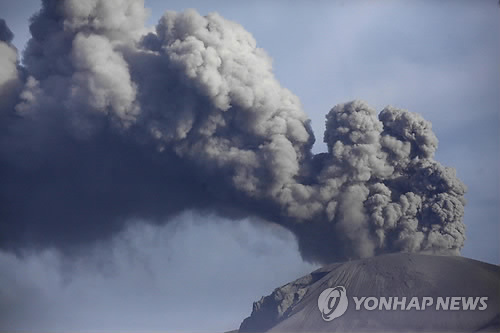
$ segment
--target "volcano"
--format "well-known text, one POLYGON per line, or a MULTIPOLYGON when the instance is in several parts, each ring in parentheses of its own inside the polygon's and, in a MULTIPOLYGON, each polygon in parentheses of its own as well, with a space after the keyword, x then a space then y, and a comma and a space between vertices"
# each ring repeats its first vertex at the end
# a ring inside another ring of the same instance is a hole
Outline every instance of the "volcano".
POLYGON ((431 332, 500 332, 500 267, 490 264, 462 257, 399 253, 379 256, 327 265, 303 277, 274 290, 271 294, 254 303, 251 315, 242 322, 239 332, 431 332), (318 298, 324 289, 345 286, 349 304, 345 313, 330 321, 325 321, 319 309, 318 298), (404 300, 406 304, 395 308, 379 307, 374 303, 383 298, 390 300, 398 299, 400 303, 404 300), (425 297, 431 305, 423 308, 422 301, 425 297), (477 305, 472 308, 466 305, 467 300, 477 305), (362 303, 363 298, 371 298, 372 302, 362 303), (416 303, 410 306, 410 301, 415 298, 416 303), (485 304, 479 306, 481 297, 485 304))

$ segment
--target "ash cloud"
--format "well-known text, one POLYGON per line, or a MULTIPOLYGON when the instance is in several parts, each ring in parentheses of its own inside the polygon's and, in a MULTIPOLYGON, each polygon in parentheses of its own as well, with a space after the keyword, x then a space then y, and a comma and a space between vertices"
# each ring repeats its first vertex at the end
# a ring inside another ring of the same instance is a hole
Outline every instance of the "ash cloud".
POLYGON ((0 19, 0 41, 4 42, 9 43, 11 42, 14 36, 12 32, 8 27, 4 19, 0 19))
POLYGON ((21 85, 19 74, 17 49, 11 44, 14 36, 12 32, 7 25, 6 21, 0 18, 0 130, 4 129, 2 125, 6 122, 3 118, 8 114, 4 113, 13 108, 16 102, 16 96, 19 92, 21 85))
MULTIPOLYGON (((463 213, 465 187, 451 168, 444 167, 432 158, 438 143, 429 123, 417 114, 388 106, 379 113, 360 100, 334 106, 327 115, 324 139, 329 152, 314 155, 311 150, 315 139, 308 118, 295 95, 281 86, 272 73, 271 59, 244 28, 213 13, 203 17, 192 9, 182 13, 166 12, 152 32, 143 27, 147 12, 142 1, 122 0, 111 3, 101 0, 82 2, 74 0, 58 1, 45 0, 41 10, 32 19, 30 28, 32 35, 23 56, 23 67, 19 66, 15 49, 5 37, 0 43, 1 61, 0 89, 1 101, 0 168, 0 247, 15 251, 23 248, 55 246, 70 251, 109 237, 121 230, 134 217, 162 223, 180 212, 191 209, 214 213, 235 219, 252 216, 283 225, 295 233, 303 259, 324 263, 391 252, 432 252, 458 254, 464 243, 463 213)), ((9 29, 0 24, 2 37, 9 29)))

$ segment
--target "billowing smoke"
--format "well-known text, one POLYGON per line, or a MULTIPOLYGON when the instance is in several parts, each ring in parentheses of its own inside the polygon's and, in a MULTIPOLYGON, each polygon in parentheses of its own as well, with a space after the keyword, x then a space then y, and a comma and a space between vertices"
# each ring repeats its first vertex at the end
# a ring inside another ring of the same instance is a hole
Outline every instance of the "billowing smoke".
POLYGON ((1 116, 0 153, 0 246, 13 251, 27 247, 54 246, 70 251, 111 236, 136 217, 160 224, 187 209, 211 212, 236 219, 251 216, 282 225, 295 233, 303 259, 323 262, 370 256, 386 252, 423 251, 458 254, 464 243, 464 187, 453 171, 432 159, 438 143, 429 123, 417 114, 388 106, 379 113, 360 100, 338 105, 327 114, 324 138, 329 152, 314 155, 310 150, 315 140, 308 120, 297 97, 279 84, 273 75, 271 60, 243 27, 214 13, 202 17, 192 9, 182 13, 166 12, 153 31, 143 27, 148 14, 141 0, 120 0, 112 1, 44 0, 42 9, 32 19, 30 28, 32 35, 19 66, 16 49, 10 44, 12 35, 4 23, 0 21, 0 112, 1 116))

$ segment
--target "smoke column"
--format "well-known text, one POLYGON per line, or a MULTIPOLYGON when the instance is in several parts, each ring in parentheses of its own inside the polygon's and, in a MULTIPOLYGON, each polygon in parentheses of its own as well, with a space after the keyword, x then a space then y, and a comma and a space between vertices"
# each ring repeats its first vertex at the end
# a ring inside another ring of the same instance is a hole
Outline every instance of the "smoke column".
POLYGON ((144 23, 148 13, 141 0, 44 1, 41 10, 32 18, 30 29, 32 36, 23 55, 23 65, 19 64, 16 50, 10 42, 13 36, 4 21, 0 21, 0 247, 9 250, 54 246, 70 251, 109 237, 121 230, 135 217, 161 224, 183 211, 192 209, 214 213, 235 219, 252 216, 284 226, 295 233, 303 259, 322 263, 400 251, 458 254, 465 241, 463 221, 465 187, 451 168, 444 167, 433 159, 438 144, 430 123, 417 114, 389 106, 378 112, 360 100, 337 105, 327 113, 324 139, 329 152, 313 155, 311 148, 315 140, 308 118, 295 95, 281 86, 272 73, 271 59, 241 26, 214 13, 202 17, 192 9, 182 13, 166 12, 152 31, 145 28, 144 23))

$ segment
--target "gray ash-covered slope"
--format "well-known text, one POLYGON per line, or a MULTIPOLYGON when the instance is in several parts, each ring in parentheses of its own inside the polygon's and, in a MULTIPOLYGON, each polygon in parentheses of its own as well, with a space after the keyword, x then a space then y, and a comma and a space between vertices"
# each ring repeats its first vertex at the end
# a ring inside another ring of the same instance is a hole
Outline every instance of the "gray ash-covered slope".
POLYGON ((500 332, 500 267, 467 258, 454 256, 443 256, 399 253, 328 265, 315 271, 310 274, 277 289, 270 295, 254 303, 251 316, 245 319, 241 325, 240 332, 413 332, 500 332), (462 310, 437 311, 435 306, 430 306, 423 310, 377 310, 367 311, 362 305, 361 310, 356 310, 353 297, 406 297, 409 303, 410 297, 432 297, 435 303, 438 297, 481 297, 488 296, 487 309, 470 311, 462 310), (318 308, 318 298, 321 292, 328 287, 345 286, 349 303, 347 310, 343 315, 329 322, 324 321, 318 308))

